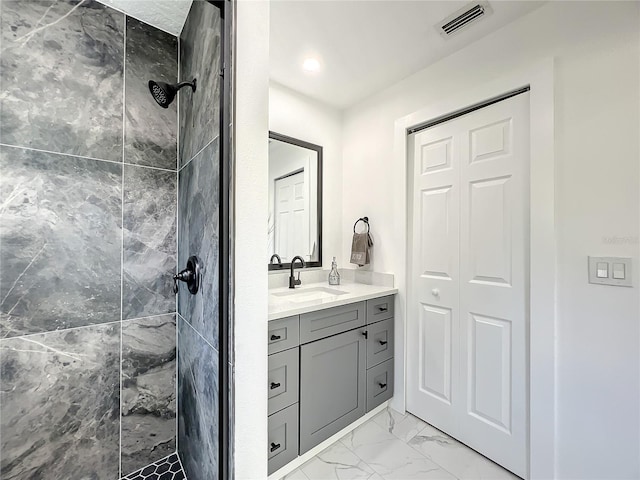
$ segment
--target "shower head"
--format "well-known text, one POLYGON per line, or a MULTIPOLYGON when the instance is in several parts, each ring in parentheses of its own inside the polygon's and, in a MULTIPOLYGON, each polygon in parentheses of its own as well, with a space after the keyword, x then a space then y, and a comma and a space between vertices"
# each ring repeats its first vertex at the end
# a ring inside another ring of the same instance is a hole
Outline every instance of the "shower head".
POLYGON ((193 92, 196 92, 196 78, 191 82, 183 82, 176 84, 168 84, 164 82, 157 82, 151 79, 148 83, 149 89, 154 99, 161 107, 166 108, 171 104, 175 97, 175 96, 180 89, 187 86, 191 86, 193 92))

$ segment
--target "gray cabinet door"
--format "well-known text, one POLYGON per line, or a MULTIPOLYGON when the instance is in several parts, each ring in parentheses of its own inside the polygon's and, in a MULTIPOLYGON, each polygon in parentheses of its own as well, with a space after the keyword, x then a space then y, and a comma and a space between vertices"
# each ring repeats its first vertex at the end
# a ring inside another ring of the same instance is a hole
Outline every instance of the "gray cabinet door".
POLYGON ((365 302, 359 302, 303 314, 300 315, 300 343, 307 343, 344 332, 365 325, 365 302))
POLYGON ((374 323, 383 320, 391 318, 394 316, 394 295, 387 296, 369 300, 366 301, 366 320, 367 324, 374 323))
POLYGON ((394 319, 392 318, 365 327, 368 333, 367 340, 367 368, 370 368, 389 359, 393 358, 394 346, 394 319))
POLYGON ((289 407, 274 414, 268 417, 268 474, 272 473, 296 458, 298 454, 298 404, 294 404, 289 407))
POLYGON ((269 355, 295 347, 299 345, 299 316, 293 316, 274 320, 268 322, 268 351, 269 355))
POLYGON ((298 401, 299 371, 299 352, 298 347, 268 356, 268 414, 270 415, 298 401))
POLYGON ((366 411, 368 412, 384 402, 392 398, 394 389, 394 361, 391 359, 367 370, 367 390, 366 411))
POLYGON ((302 454, 356 420, 365 413, 366 393, 366 341, 363 333, 364 329, 360 328, 308 344, 301 346, 300 422, 300 454, 302 454))

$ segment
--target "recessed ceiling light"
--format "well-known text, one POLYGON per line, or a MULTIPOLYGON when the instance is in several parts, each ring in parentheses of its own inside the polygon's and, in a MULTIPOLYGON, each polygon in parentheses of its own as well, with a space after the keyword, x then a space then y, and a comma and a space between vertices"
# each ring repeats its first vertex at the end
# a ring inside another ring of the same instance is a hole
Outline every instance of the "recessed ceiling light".
POLYGON ((320 62, 315 58, 306 58, 303 63, 303 67, 304 71, 311 73, 315 73, 319 71, 320 69, 320 62))

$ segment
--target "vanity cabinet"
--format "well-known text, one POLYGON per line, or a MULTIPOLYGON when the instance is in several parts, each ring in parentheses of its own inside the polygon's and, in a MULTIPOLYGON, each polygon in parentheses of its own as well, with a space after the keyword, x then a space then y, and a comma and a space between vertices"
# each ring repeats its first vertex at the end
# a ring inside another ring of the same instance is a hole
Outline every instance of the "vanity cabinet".
POLYGON ((300 342, 304 344, 310 342, 331 336, 345 331, 364 326, 366 322, 365 317, 365 302, 359 302, 308 313, 300 315, 300 342))
POLYGON ((394 317, 394 295, 389 295, 372 300, 368 300, 366 303, 366 320, 369 325, 376 322, 394 317))
POLYGON ((270 321, 268 329, 268 355, 299 346, 299 316, 293 316, 270 321))
POLYGON ((268 411, 269 459, 268 470, 270 474, 341 430, 393 396, 394 295, 374 299, 330 308, 270 321, 268 330, 269 354, 268 411))
POLYGON ((293 348, 269 356, 268 367, 268 414, 270 415, 291 405, 298 402, 299 390, 299 348, 293 348))
POLYGON ((293 460, 298 456, 298 427, 299 415, 298 404, 294 404, 268 417, 268 472, 270 474, 293 460))
POLYGON ((367 357, 366 361, 368 369, 385 361, 393 358, 394 340, 394 323, 393 319, 388 319, 366 326, 367 349, 366 351, 367 357))
POLYGON ((304 453, 322 441, 328 438, 365 414, 366 408, 366 341, 363 328, 359 328, 301 346, 300 423, 300 454, 304 453))

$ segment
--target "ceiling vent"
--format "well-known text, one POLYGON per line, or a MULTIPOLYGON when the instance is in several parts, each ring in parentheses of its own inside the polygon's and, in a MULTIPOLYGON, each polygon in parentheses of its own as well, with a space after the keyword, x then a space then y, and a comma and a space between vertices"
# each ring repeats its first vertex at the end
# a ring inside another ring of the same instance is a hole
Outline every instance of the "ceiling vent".
POLYGON ((448 38, 464 29, 483 18, 492 14, 493 10, 487 1, 481 1, 479 2, 473 2, 452 14, 437 24, 436 28, 441 36, 445 38, 448 38))

